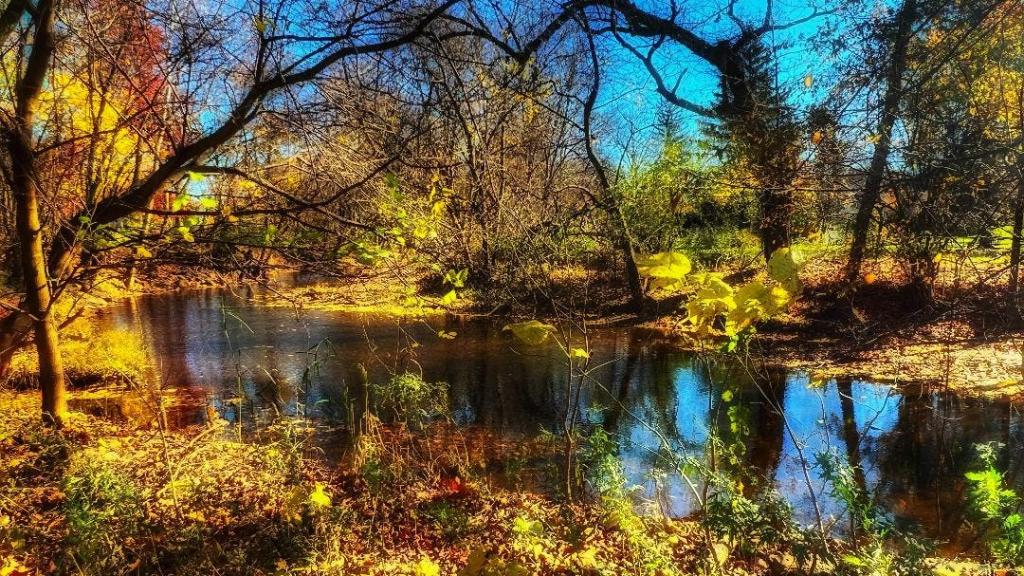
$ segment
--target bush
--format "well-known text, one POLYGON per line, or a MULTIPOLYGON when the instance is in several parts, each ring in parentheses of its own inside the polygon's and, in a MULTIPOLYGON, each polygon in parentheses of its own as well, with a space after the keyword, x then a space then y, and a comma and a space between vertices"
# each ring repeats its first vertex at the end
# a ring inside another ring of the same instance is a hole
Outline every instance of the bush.
POLYGON ((448 384, 443 382, 430 383, 423 380, 421 376, 407 372, 394 376, 384 383, 370 383, 370 392, 374 402, 375 411, 384 421, 401 422, 413 427, 420 427, 448 413, 448 384))
POLYGON ((972 511, 983 522, 984 530, 982 535, 987 543, 991 554, 999 562, 1009 566, 1019 566, 1024 564, 1024 520, 1019 512, 1020 498, 1014 491, 1007 488, 1002 473, 996 468, 996 453, 1001 446, 997 444, 984 444, 977 447, 980 469, 966 474, 970 489, 969 497, 972 511))

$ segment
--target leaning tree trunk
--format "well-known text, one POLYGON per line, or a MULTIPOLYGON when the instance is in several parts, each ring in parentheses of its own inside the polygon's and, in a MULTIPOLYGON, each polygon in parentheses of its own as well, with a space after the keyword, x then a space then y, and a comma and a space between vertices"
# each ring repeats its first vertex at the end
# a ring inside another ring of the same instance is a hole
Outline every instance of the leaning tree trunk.
POLYGON ((588 39, 593 78, 588 96, 584 103, 583 118, 583 134, 586 154, 593 169, 601 191, 601 198, 593 198, 598 206, 607 214, 614 229, 616 247, 623 255, 627 284, 630 294, 630 304, 635 308, 641 307, 644 301, 645 293, 636 261, 635 243, 618 197, 593 146, 594 138, 592 120, 594 107, 600 90, 601 70, 592 33, 587 35, 588 39))
POLYGON ((860 274, 874 210, 880 198, 883 179, 891 147, 891 136, 898 112, 903 90, 902 81, 906 63, 908 46, 912 35, 912 25, 916 18, 916 0, 905 0, 897 16, 897 28, 886 81, 887 85, 876 135, 877 139, 855 218, 852 241, 847 265, 846 278, 848 284, 854 283, 860 274))

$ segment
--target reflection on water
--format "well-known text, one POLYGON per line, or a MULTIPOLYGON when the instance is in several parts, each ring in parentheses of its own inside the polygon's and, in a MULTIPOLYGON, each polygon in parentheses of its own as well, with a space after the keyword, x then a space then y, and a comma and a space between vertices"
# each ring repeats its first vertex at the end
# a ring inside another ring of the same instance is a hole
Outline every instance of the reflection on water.
MULTIPOLYGON (((794 508, 797 519, 808 524, 814 517, 814 503, 804 475, 809 475, 818 506, 825 516, 840 517, 842 508, 830 497, 815 463, 815 454, 835 450, 862 469, 856 478, 901 521, 919 524, 926 535, 953 541, 964 520, 964 472, 972 463, 974 444, 996 440, 1006 445, 1003 464, 1012 485, 1022 487, 1021 416, 1013 405, 940 393, 900 393, 889 387, 846 379, 815 387, 803 373, 752 375, 742 365, 711 365, 640 330, 604 328, 591 336, 594 385, 583 389, 584 418, 607 429, 621 441, 621 457, 631 482, 642 487, 651 504, 674 516, 686 516, 694 505, 688 485, 677 475, 658 472, 657 450, 666 442, 679 455, 702 451, 711 428, 746 445, 742 465, 753 489, 769 479, 794 508)), ((556 350, 525 350, 514 345, 494 322, 458 320, 400 321, 376 317, 261 307, 214 292, 141 298, 111 311, 104 319, 112 325, 141 329, 156 358, 158 375, 165 386, 205 389, 225 418, 263 420, 284 413, 343 419, 349 409, 348 394, 358 397, 364 365, 373 381, 404 370, 421 371, 425 380, 449 382, 451 407, 458 423, 485 427, 515 437, 556 429, 565 404, 566 366, 556 350), (436 337, 435 328, 459 333, 453 341, 436 337)))

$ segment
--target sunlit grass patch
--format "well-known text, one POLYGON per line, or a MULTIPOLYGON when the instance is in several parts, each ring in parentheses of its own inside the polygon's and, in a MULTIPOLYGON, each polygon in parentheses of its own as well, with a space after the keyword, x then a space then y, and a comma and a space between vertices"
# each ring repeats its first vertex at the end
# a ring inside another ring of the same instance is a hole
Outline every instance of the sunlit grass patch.
POLYGON ((307 310, 368 314, 402 318, 444 315, 466 304, 465 298, 443 303, 441 298, 420 295, 415 285, 398 281, 375 280, 371 282, 352 281, 341 284, 318 283, 260 293, 255 297, 263 306, 286 307, 307 310))
POLYGON ((5 393, 0 396, 0 447, 5 455, 0 470, 0 554, 11 554, 23 565, 46 567, 51 560, 58 570, 79 574, 152 573, 200 574, 219 573, 273 573, 280 562, 302 563, 308 556, 316 524, 322 516, 343 514, 334 504, 331 489, 322 481, 323 471, 316 462, 303 458, 303 428, 285 432, 286 423, 265 431, 260 442, 240 442, 225 428, 214 426, 172 433, 130 432, 94 418, 74 413, 65 431, 45 427, 37 417, 38 402, 33 395, 5 393), (28 417, 17 417, 25 409, 28 417))
MULTIPOLYGON (((99 384, 129 384, 140 385, 147 382, 150 366, 150 353, 142 338, 137 332, 124 329, 92 329, 87 321, 79 320, 62 332, 61 353, 66 375, 72 385, 84 386, 99 384)), ((34 348, 25 346, 13 355, 8 386, 21 389, 35 387, 38 376, 38 361, 34 348)))

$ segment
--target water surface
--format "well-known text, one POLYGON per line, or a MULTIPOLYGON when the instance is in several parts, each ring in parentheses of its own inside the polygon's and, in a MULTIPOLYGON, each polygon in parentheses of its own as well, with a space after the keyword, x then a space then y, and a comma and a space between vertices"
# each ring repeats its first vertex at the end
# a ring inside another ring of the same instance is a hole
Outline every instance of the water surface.
MULTIPOLYGON (((844 528, 843 509, 832 497, 815 462, 816 455, 830 450, 860 467, 857 480, 900 522, 918 527, 925 536, 956 542, 966 519, 964 473, 974 465, 974 446, 982 441, 1004 443, 1002 463, 1012 486, 1022 487, 1022 418, 1015 406, 1005 402, 965 398, 937 391, 904 391, 851 378, 812 386, 806 373, 753 370, 740 363, 712 363, 677 348, 648 331, 623 327, 591 330, 592 384, 583 388, 581 420, 606 429, 621 445, 620 455, 630 482, 640 487, 646 506, 680 518, 693 510, 695 499, 678 473, 662 470, 657 455, 666 442, 676 455, 700 455, 712 430, 746 446, 741 466, 745 475, 771 482, 792 506, 797 520, 810 524, 819 512, 844 528)), ((142 297, 110 310, 103 318, 110 326, 140 330, 153 356, 162 385, 206 391, 211 405, 229 420, 267 421, 279 414, 304 414, 310 417, 344 419, 349 407, 348 392, 362 380, 360 365, 374 382, 406 370, 420 372, 425 380, 448 382, 451 411, 459 425, 484 427, 514 439, 559 429, 566 406, 567 371, 564 356, 554 347, 526 348, 510 339, 498 323, 484 320, 432 319, 427 322, 332 312, 305 312, 262 306, 216 291, 142 297), (458 333, 452 340, 437 337, 437 329, 458 333)), ((206 418, 205 410, 190 416, 198 422, 206 418)))

